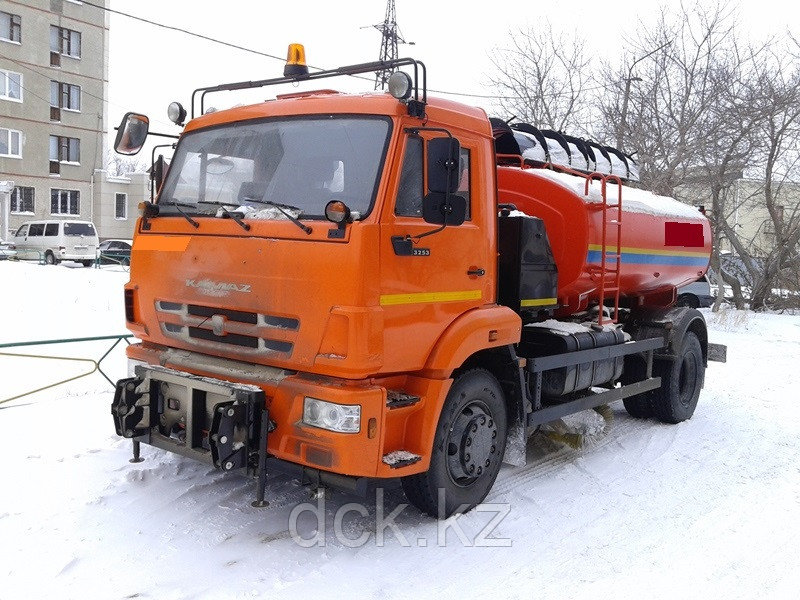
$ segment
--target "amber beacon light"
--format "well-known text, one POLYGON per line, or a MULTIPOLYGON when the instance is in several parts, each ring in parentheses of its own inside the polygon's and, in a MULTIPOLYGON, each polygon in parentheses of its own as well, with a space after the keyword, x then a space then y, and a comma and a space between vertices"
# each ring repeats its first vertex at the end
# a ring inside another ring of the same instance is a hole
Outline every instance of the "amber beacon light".
POLYGON ((294 43, 288 46, 287 61, 284 68, 284 77, 296 77, 310 74, 309 73, 306 62, 304 45, 300 44, 294 43))

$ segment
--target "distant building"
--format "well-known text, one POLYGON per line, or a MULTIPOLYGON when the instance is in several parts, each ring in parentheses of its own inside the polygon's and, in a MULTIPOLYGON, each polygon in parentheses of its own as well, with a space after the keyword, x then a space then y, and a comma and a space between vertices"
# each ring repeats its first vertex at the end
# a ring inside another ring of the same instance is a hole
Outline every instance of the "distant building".
MULTIPOLYGON (((766 207, 764 185, 765 181, 746 177, 740 171, 733 174, 727 182, 725 203, 729 208, 728 222, 734 229, 752 257, 765 257, 774 249, 776 242, 775 223, 766 207)), ((784 182, 775 186, 776 211, 779 219, 789 218, 795 211, 800 214, 800 182, 784 182)), ((675 190, 676 198, 689 204, 703 206, 710 211, 712 206, 708 184, 701 175, 695 175, 688 183, 675 190)), ((729 240, 723 237, 719 242, 721 252, 736 252, 729 240)))
MULTIPOLYGON (((0 236, 13 233, 22 222, 37 218, 56 218, 90 220, 94 222, 101 238, 132 237, 139 202, 145 198, 147 176, 109 179, 103 169, 107 123, 109 18, 106 10, 74 0, 1 0, 0 5, 0 180, 14 182, 10 194, 0 194, 5 205, 0 213, 0 236)), ((105 7, 108 0, 94 0, 94 4, 105 7)))

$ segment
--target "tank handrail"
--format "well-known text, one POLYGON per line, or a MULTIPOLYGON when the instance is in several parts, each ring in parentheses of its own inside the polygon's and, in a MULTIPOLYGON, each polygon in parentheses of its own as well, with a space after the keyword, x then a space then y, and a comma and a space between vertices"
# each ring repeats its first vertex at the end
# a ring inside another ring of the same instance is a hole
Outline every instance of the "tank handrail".
POLYGON ((547 169, 581 177, 585 179, 584 195, 588 196, 591 182, 597 180, 601 182, 601 192, 604 200, 606 196, 608 182, 616 184, 618 188, 618 202, 621 207, 622 200, 622 192, 623 184, 621 179, 618 175, 601 173, 596 171, 591 173, 584 173, 565 166, 549 162, 543 164, 539 167, 529 164, 522 155, 512 154, 495 154, 498 166, 511 166, 518 167, 522 169, 547 169), (519 162, 519 165, 513 164, 500 164, 499 160, 506 160, 519 162))

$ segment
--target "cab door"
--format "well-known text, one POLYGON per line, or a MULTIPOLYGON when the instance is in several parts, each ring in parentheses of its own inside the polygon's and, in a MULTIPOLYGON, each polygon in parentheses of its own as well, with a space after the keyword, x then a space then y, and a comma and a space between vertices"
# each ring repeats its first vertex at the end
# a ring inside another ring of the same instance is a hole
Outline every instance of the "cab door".
POLYGON ((462 224, 445 228, 433 234, 440 226, 423 220, 423 198, 427 190, 427 144, 433 136, 423 135, 406 134, 399 154, 402 158, 399 175, 384 207, 381 230, 381 281, 380 302, 384 317, 384 371, 413 371, 422 368, 436 342, 450 324, 462 314, 494 300, 494 292, 491 283, 494 279, 495 259, 493 248, 494 232, 487 232, 487 223, 494 224, 494 214, 487 215, 486 180, 479 176, 478 159, 485 151, 483 140, 453 133, 461 144, 458 194, 467 200, 466 218, 462 224), (411 253, 407 244, 398 243, 411 237, 411 253))

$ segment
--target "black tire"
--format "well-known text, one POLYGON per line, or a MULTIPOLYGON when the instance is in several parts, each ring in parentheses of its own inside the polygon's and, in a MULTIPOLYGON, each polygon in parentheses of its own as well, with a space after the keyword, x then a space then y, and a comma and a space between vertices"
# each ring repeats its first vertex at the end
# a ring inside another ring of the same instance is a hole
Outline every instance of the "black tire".
POLYGON ((693 294, 684 294, 679 296, 676 305, 679 306, 689 307, 695 309, 700 308, 700 302, 698 297, 693 294))
POLYGON ((91 267, 94 263, 94 261, 92 260, 83 260, 85 261, 81 261, 84 267, 91 267))
MULTIPOLYGON (((623 402, 626 410, 631 417, 643 419, 652 417, 653 413, 651 407, 651 398, 654 391, 650 391, 623 399, 623 402)), ((631 355, 625 357, 623 374, 620 380, 623 385, 626 385, 644 380, 646 375, 646 362, 644 358, 638 355, 631 355)))
POLYGON ((59 261, 56 259, 54 254, 50 251, 46 251, 44 257, 45 263, 48 265, 54 265, 58 264, 59 261))
POLYGON ((429 468, 427 472, 402 478, 402 486, 409 501, 423 512, 437 518, 446 518, 456 512, 465 512, 473 508, 485 498, 494 483, 501 465, 507 437, 507 411, 503 391, 495 377, 483 369, 472 369, 461 374, 455 379, 445 401, 436 430, 429 468), (439 490, 443 490, 443 503, 441 507, 439 490))
POLYGON ((692 332, 687 332, 684 336, 678 355, 674 361, 659 361, 654 364, 654 375, 661 377, 662 383, 659 389, 653 391, 650 402, 653 415, 662 422, 676 424, 691 418, 696 408, 700 392, 703 386, 705 369, 701 345, 697 336, 692 332))

